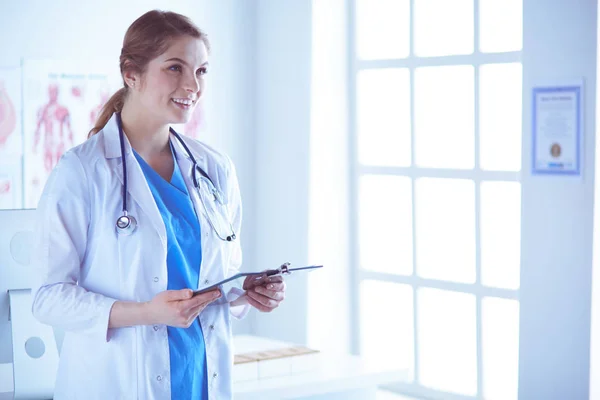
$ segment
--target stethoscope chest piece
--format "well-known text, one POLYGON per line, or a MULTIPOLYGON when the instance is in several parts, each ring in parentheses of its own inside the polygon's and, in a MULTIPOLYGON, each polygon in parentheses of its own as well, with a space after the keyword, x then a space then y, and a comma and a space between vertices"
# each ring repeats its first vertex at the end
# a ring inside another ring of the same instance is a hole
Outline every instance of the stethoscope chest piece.
POLYGON ((125 214, 121 216, 117 219, 116 225, 116 229, 117 233, 123 235, 128 236, 132 234, 135 230, 137 226, 137 220, 132 216, 125 214))

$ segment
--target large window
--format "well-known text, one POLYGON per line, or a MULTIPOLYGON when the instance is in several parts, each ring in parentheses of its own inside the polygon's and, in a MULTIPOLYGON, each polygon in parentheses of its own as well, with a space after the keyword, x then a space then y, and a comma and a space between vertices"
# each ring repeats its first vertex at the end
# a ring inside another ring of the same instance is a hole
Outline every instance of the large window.
POLYGON ((397 390, 430 398, 509 400, 517 398, 518 362, 521 207, 522 65, 522 0, 353 0, 351 16, 352 67, 352 198, 354 258, 356 277, 354 348, 371 361, 409 370, 410 382, 397 384, 397 390))

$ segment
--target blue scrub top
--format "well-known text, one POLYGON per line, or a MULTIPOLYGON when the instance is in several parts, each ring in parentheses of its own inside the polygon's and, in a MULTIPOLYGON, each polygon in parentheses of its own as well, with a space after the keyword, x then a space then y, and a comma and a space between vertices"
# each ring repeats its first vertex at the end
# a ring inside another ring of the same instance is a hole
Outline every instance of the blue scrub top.
MULTIPOLYGON (((200 225, 171 145, 174 162, 174 170, 170 183, 163 179, 136 151, 134 153, 142 169, 164 222, 167 234, 167 246, 168 290, 177 290, 187 288, 197 288, 201 262, 201 238, 200 225)), ((167 326, 170 352, 171 394, 173 399, 208 399, 205 341, 199 319, 196 319, 188 329, 167 326)))

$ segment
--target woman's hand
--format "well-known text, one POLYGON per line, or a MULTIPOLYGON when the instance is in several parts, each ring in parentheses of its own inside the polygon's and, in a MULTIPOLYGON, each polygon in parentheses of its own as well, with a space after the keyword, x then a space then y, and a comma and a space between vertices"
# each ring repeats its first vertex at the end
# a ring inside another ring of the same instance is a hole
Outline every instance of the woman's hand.
POLYGON ((267 278, 264 282, 259 285, 252 284, 252 281, 256 278, 248 277, 244 283, 243 287, 247 288, 246 293, 247 300, 250 305, 262 312, 270 312, 277 308, 285 298, 286 285, 281 275, 278 275, 267 278))
POLYGON ((156 295, 150 302, 146 303, 148 316, 152 324, 162 324, 175 327, 184 328, 188 328, 192 323, 204 309, 209 304, 221 296, 221 292, 217 289, 192 297, 193 292, 189 289, 183 289, 181 290, 170 290, 164 291, 156 295))

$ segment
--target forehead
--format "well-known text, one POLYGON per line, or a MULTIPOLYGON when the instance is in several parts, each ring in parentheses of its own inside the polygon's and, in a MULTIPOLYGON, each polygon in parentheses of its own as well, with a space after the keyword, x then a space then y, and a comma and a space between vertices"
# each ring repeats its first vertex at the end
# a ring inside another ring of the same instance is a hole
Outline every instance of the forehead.
POLYGON ((157 58, 157 61, 164 62, 172 58, 178 58, 193 66, 199 66, 208 61, 208 52, 205 44, 203 40, 189 36, 184 36, 172 40, 167 50, 157 58))

